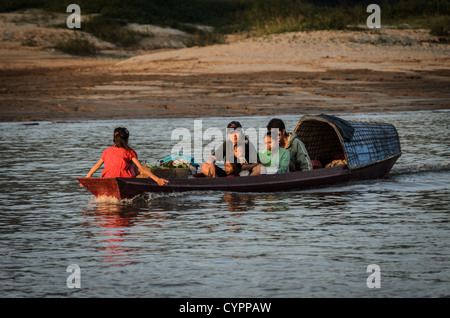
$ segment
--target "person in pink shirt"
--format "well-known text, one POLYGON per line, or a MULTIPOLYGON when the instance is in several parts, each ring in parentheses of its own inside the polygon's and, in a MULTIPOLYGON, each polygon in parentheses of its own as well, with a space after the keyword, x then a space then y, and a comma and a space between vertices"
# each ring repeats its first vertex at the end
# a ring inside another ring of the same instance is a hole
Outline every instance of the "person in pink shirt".
POLYGON ((134 178, 140 172, 151 178, 161 186, 166 185, 168 181, 156 176, 138 161, 136 152, 128 146, 129 133, 127 129, 122 127, 114 129, 114 137, 113 135, 114 146, 108 148, 103 151, 101 158, 90 170, 86 177, 89 178, 104 164, 104 168, 101 177, 106 178, 113 178, 117 177, 128 178, 134 178), (136 173, 136 167, 138 170, 136 173))

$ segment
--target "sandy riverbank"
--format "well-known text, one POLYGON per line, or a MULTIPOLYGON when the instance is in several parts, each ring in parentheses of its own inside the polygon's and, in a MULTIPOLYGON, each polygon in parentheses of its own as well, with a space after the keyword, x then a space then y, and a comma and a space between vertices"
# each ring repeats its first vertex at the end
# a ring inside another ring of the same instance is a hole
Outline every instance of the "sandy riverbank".
POLYGON ((183 34, 174 30, 153 27, 152 48, 146 40, 140 48, 125 52, 104 43, 96 42, 103 50, 101 56, 80 58, 58 52, 53 49, 54 43, 66 30, 41 26, 35 21, 20 22, 2 14, 0 18, 1 27, 0 72, 0 121, 66 121, 92 119, 166 117, 187 117, 320 113, 450 109, 450 44, 442 43, 425 30, 401 30, 384 28, 380 30, 297 32, 261 38, 230 37, 227 44, 206 47, 183 48, 183 34))

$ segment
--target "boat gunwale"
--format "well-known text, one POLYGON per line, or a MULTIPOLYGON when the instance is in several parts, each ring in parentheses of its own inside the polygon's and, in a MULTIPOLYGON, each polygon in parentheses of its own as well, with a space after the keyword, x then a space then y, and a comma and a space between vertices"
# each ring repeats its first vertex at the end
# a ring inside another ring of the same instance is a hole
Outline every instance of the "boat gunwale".
POLYGON ((390 170, 400 156, 398 155, 379 163, 372 164, 372 166, 350 171, 347 166, 340 166, 318 169, 307 171, 268 175, 250 176, 231 178, 185 178, 169 179, 169 185, 160 186, 153 180, 149 178, 76 178, 80 183, 85 184, 86 188, 95 195, 95 193, 89 188, 89 184, 101 185, 102 183, 111 184, 112 180, 117 186, 117 191, 106 196, 112 196, 121 199, 132 198, 144 193, 151 192, 176 192, 199 191, 221 191, 244 192, 272 192, 289 191, 297 189, 312 188, 318 186, 348 181, 356 179, 364 179, 366 180, 380 178, 388 174, 390 170), (269 181, 271 178, 271 182, 261 182, 262 180, 269 181), (189 180, 190 184, 185 182, 189 180))

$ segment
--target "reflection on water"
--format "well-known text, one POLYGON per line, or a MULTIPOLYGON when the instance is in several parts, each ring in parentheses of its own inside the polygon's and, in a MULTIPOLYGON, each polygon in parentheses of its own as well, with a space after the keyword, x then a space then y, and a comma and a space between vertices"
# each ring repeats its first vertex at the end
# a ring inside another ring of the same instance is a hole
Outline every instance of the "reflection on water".
POLYGON ((249 194, 245 195, 238 193, 227 193, 222 196, 223 202, 225 202, 227 206, 227 210, 231 212, 244 212, 250 209, 252 209, 255 204, 254 197, 254 195, 249 194))
MULTIPOLYGON (((0 241, 0 281, 0 295, 6 297, 66 297, 410 297, 450 297, 450 241, 449 237, 450 171, 450 138, 448 132, 448 113, 419 112, 396 114, 349 114, 348 119, 379 120, 395 123, 402 141, 403 154, 388 177, 377 180, 344 183, 327 187, 279 193, 234 193, 206 191, 201 192, 158 194, 150 193, 132 200, 114 200, 110 198, 95 198, 78 184, 74 178, 85 175, 109 144, 111 130, 117 125, 130 126, 130 142, 137 151, 140 159, 151 162, 168 154, 173 144, 164 133, 157 142, 148 138, 177 127, 189 127, 190 119, 156 120, 149 125, 148 120, 106 121, 59 124, 43 123, 27 126, 16 123, 0 124, 0 161, 2 165, 0 183, 0 241), (79 264, 83 282, 79 290, 68 289, 65 283, 68 264, 79 264), (379 264, 383 276, 380 290, 368 289, 366 268, 370 264, 379 264)), ((245 126, 265 127, 267 117, 238 118, 245 126)), ((228 118, 213 118, 202 124, 207 127, 225 127, 228 118)), ((287 127, 294 127, 299 116, 284 116, 287 127)))

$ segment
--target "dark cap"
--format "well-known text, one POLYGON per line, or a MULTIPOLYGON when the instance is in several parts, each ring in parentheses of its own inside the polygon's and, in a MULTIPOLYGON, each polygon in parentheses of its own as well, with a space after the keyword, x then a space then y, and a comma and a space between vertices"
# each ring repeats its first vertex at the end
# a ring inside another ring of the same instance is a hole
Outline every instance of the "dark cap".
POLYGON ((237 121, 234 121, 230 122, 227 126, 227 128, 232 129, 242 128, 242 125, 237 121))

